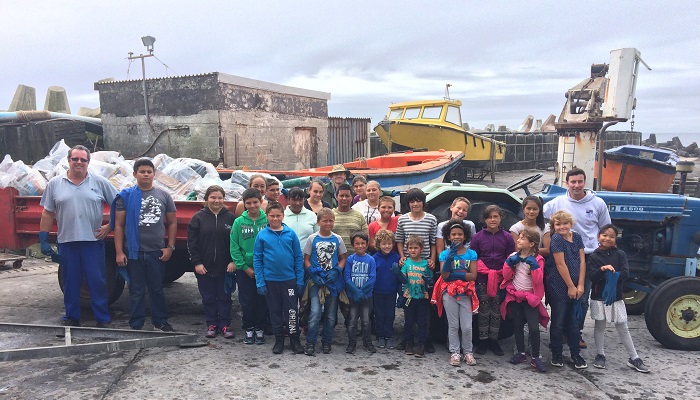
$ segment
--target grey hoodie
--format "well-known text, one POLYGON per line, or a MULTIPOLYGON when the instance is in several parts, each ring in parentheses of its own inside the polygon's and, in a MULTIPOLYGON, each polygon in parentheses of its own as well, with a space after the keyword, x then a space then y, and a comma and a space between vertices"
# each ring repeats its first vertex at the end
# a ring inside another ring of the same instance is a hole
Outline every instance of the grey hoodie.
POLYGON ((579 233, 582 237, 585 248, 585 254, 591 254, 598 246, 598 241, 597 239, 599 228, 612 222, 606 204, 601 198, 597 197, 593 191, 586 189, 586 195, 580 200, 575 200, 570 196, 568 190, 565 195, 559 196, 548 202, 544 206, 544 217, 548 221, 555 212, 562 210, 569 212, 573 217, 574 221, 573 230, 579 233))

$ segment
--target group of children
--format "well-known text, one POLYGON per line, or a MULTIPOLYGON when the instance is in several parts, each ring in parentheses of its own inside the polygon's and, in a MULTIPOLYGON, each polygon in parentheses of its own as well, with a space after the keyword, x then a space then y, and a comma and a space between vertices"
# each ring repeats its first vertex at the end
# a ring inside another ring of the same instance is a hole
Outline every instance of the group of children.
POLYGON ((361 230, 350 234, 349 243, 354 251, 349 251, 343 238, 333 231, 337 213, 325 207, 317 211, 318 232, 311 234, 302 249, 294 232, 283 224, 284 207, 271 200, 263 212, 260 193, 251 188, 243 193, 244 212, 234 223, 231 233, 231 252, 235 265, 246 343, 264 343, 263 325, 268 314, 275 338, 273 353, 283 353, 285 336, 289 336, 292 352, 314 356, 319 335, 323 354, 331 353, 338 308, 345 316, 348 335, 347 353, 355 353, 357 345, 358 319, 364 349, 372 353, 377 351, 371 336, 370 319, 373 312, 378 348, 401 348, 408 355, 424 357, 429 329, 431 303, 437 307, 438 315, 446 314, 451 365, 476 365, 475 353, 484 354, 488 349, 497 355, 505 355, 497 341, 501 320, 511 316, 515 327, 516 352, 509 361, 514 364, 527 362, 524 327, 528 327, 531 366, 541 373, 547 369, 540 355, 540 325, 547 328, 550 318, 542 301, 546 293, 551 312, 550 338, 551 366, 563 366, 562 337, 568 342, 575 368, 587 367, 576 345, 580 339, 576 310, 586 274, 592 279, 591 314, 595 321, 596 367, 605 368, 603 337, 606 321, 614 322, 630 357, 628 365, 643 373, 648 371, 636 353, 627 329, 621 284, 629 272, 624 254, 614 246, 618 229, 611 225, 601 228, 599 237, 600 247, 586 264, 580 235, 570 229, 573 223, 571 215, 563 211, 555 213, 550 220, 549 246, 541 252, 553 257, 555 267, 547 269, 540 251, 545 230, 541 202, 538 197, 528 197, 522 202, 525 219, 506 231, 501 225, 503 211, 496 205, 487 206, 483 212, 484 229, 475 233, 474 224, 465 219, 470 206, 468 199, 457 197, 450 208, 452 218, 438 226, 436 217, 424 210, 426 196, 420 189, 410 189, 405 195, 411 212, 395 217, 393 198, 381 197, 378 204, 379 218, 369 225, 369 235, 361 230), (402 345, 396 345, 393 332, 396 308, 403 308, 405 322, 402 345), (472 318, 478 313, 478 341, 475 349, 472 344, 472 318), (305 347, 300 342, 300 326, 305 323, 307 330, 305 347), (617 278, 617 291, 611 294, 606 281, 617 278))

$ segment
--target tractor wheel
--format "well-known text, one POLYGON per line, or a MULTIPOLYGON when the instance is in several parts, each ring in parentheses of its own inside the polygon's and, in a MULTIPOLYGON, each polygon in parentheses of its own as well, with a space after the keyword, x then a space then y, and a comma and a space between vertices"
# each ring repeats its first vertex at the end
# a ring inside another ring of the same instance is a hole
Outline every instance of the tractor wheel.
POLYGON ((700 277, 678 277, 667 281, 658 286, 650 297, 645 312, 645 319, 647 327, 654 338, 667 348, 679 350, 700 350, 700 277))
POLYGON ((648 297, 648 293, 641 291, 630 289, 626 289, 623 293, 623 299, 626 307, 627 315, 640 315, 644 312, 648 297))
MULTIPOLYGON (((106 250, 105 259, 105 266, 108 300, 108 304, 114 304, 121 295, 124 289, 125 283, 124 279, 116 272, 116 256, 113 249, 110 251, 108 246, 106 250)), ((90 300, 90 293, 87 285, 84 280, 81 287, 81 299, 86 300, 90 300)), ((63 275, 63 265, 59 263, 58 270, 58 281, 61 291, 64 292, 63 275)))

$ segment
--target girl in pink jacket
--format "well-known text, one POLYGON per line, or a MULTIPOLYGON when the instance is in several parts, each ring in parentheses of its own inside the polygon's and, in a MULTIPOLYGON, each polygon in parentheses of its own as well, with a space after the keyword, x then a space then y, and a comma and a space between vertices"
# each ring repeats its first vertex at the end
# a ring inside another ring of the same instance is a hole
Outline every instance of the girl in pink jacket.
POLYGON ((517 252, 513 253, 505 262, 503 268, 503 280, 501 288, 506 290, 506 296, 500 308, 501 315, 504 320, 508 314, 513 317, 514 323, 514 330, 517 352, 511 359, 511 364, 518 364, 528 361, 525 352, 524 329, 525 322, 527 322, 529 331, 529 339, 532 347, 531 352, 531 366, 540 372, 546 372, 546 367, 540 357, 540 337, 538 323, 546 328, 549 320, 546 310, 542 302, 544 294, 543 274, 544 260, 537 252, 539 245, 540 237, 538 232, 531 228, 527 228, 520 232, 516 244, 517 252))

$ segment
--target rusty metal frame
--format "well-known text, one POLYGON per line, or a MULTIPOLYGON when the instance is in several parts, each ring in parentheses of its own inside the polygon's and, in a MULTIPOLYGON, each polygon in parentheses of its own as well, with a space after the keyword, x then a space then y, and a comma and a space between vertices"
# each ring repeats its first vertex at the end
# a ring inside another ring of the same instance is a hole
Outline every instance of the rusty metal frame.
POLYGON ((65 345, 44 347, 33 347, 4 350, 0 350, 0 361, 10 361, 75 355, 104 352, 112 352, 162 346, 178 346, 196 343, 198 335, 173 332, 145 331, 102 328, 81 327, 4 323, 0 323, 0 332, 24 333, 29 334, 44 334, 65 338, 65 345), (73 344, 73 338, 99 338, 118 339, 91 343, 73 344))

